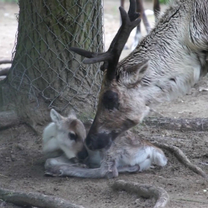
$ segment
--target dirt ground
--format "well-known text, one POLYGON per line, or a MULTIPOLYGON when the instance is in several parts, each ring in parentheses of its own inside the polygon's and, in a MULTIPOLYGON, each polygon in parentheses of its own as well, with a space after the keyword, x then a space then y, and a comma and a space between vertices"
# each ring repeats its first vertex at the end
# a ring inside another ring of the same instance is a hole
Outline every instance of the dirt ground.
MULTIPOLYGON (((167 207, 172 208, 208 208, 208 183, 200 176, 188 169, 173 156, 169 152, 165 151, 168 158, 168 163, 166 167, 162 168, 156 167, 144 172, 136 174, 121 174, 117 179, 98 179, 58 178, 48 177, 44 176, 44 160, 41 149, 41 137, 36 136, 26 125, 20 125, 0 132, 0 186, 14 190, 21 190, 27 192, 36 192, 60 197, 87 208, 132 208, 136 207, 143 208, 149 208, 154 206, 154 199, 146 199, 140 198, 135 194, 129 194, 124 191, 113 191, 108 183, 120 179, 163 187, 167 191, 170 196, 170 201, 167 207)), ((142 125, 138 127, 138 136, 151 140, 174 145, 180 148, 188 157, 192 162, 200 167, 208 174, 208 132, 200 132, 186 131, 182 132, 176 131, 157 129, 142 125)), ((151 113, 150 116, 178 118, 194 118, 199 117, 204 118, 208 117, 207 103, 208 99, 208 78, 206 77, 190 91, 187 95, 172 102, 155 107, 154 111, 158 113, 151 113)), ((14 14, 18 12, 18 7, 14 5, 0 3, 0 60, 11 57, 11 53, 14 43, 14 36, 16 32, 17 24, 14 14)), ((117 14, 118 1, 105 1, 105 22, 106 42, 108 43, 113 34, 115 34, 117 26, 119 26, 119 17, 115 18, 117 14)), ((7 203, 0 200, 0 207, 16 208, 18 207, 7 203)), ((148 3, 147 7, 151 6, 148 3)))

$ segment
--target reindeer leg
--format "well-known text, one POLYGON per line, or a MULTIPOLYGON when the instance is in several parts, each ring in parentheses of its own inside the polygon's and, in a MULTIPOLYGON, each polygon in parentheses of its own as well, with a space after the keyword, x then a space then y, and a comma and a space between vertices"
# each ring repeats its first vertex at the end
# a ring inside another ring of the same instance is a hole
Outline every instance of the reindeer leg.
POLYGON ((121 173, 135 173, 139 171, 140 170, 140 166, 138 165, 133 165, 135 166, 130 166, 118 167, 118 172, 121 173))
POLYGON ((46 160, 45 165, 45 169, 49 169, 54 166, 54 167, 57 166, 64 165, 66 164, 71 167, 84 167, 85 169, 86 165, 78 162, 77 159, 78 158, 74 158, 68 159, 63 153, 61 156, 54 158, 50 158, 46 160))
POLYGON ((106 173, 107 173, 107 169, 99 168, 95 168, 91 169, 85 166, 87 165, 84 164, 76 163, 76 161, 72 160, 70 160, 64 155, 61 156, 56 158, 50 158, 46 160, 45 165, 45 175, 50 176, 59 176, 57 177, 66 176, 71 176, 85 178, 101 178, 105 177, 106 173))
MULTIPOLYGON (((136 30, 136 32, 134 38, 131 49, 132 51, 136 48, 142 37, 141 32, 141 22, 137 25, 136 30)), ((136 3, 136 10, 140 15, 140 17, 143 17, 144 10, 143 6, 143 2, 142 1, 144 0, 137 0, 136 3)))
POLYGON ((57 165, 51 166, 46 168, 45 175, 52 176, 56 176, 60 177, 67 176, 73 177, 88 178, 101 178, 105 177, 105 172, 102 172, 102 169, 100 168, 91 169, 89 168, 75 167, 68 164, 63 164, 65 165, 57 165))
POLYGON ((159 18, 160 14, 160 9, 161 11, 160 6, 159 0, 154 0, 153 3, 153 7, 155 19, 155 22, 157 22, 159 18))
POLYGON ((120 156, 119 152, 116 152, 116 157, 112 157, 112 155, 106 155, 106 156, 102 162, 101 164, 101 168, 104 170, 101 172, 106 172, 106 177, 109 178, 113 178, 118 177, 119 173, 129 173, 138 172, 140 170, 140 166, 139 165, 129 166, 119 166, 118 168, 118 162, 120 158, 120 156), (106 171, 107 169, 107 173, 106 171))
POLYGON ((135 166, 130 166, 118 167, 118 168, 115 166, 111 167, 111 169, 107 171, 106 176, 109 180, 109 178, 113 178, 118 177, 119 173, 135 173, 139 171, 140 170, 140 166, 138 165, 133 165, 135 166))

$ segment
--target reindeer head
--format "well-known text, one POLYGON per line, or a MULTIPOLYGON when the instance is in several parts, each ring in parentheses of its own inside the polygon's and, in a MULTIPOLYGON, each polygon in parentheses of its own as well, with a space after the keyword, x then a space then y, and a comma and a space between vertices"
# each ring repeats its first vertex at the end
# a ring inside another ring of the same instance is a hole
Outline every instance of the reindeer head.
POLYGON ((55 134, 57 135, 55 136, 56 142, 60 149, 65 153, 68 158, 68 159, 76 157, 80 159, 84 159, 87 155, 86 150, 85 153, 83 147, 84 145, 84 140, 86 137, 86 131, 84 126, 82 122, 78 119, 73 111, 71 111, 67 118, 62 116, 57 112, 53 109, 51 109, 50 114, 50 116, 56 127, 55 134))
POLYGON ((149 111, 149 107, 145 105, 142 99, 141 100, 136 97, 134 91, 137 90, 133 87, 129 88, 122 82, 121 78, 117 80, 116 78, 111 81, 106 83, 106 78, 105 76, 103 81, 98 104, 96 115, 92 125, 85 141, 88 148, 92 150, 101 149, 105 147, 108 148, 113 140, 119 135, 125 131, 136 125, 143 120, 143 118, 147 115, 149 111))
MULTIPOLYGON (((137 13, 135 13, 135 0, 130 0, 130 6, 128 14, 120 7, 120 11, 122 22, 122 24, 118 31, 109 48, 107 52, 103 53, 95 53, 87 51, 77 48, 71 48, 69 49, 87 58, 83 62, 87 64, 104 61, 104 63, 101 67, 101 70, 104 71, 104 76, 99 98, 99 101, 95 118, 86 139, 86 144, 89 149, 94 150, 105 148, 108 148, 113 140, 120 134, 126 130, 137 124, 142 118, 144 114, 144 109, 146 110, 146 107, 141 105, 143 109, 136 109, 135 103, 140 101, 135 100, 133 92, 131 89, 131 84, 126 85, 125 81, 123 82, 125 75, 119 72, 120 70, 119 66, 117 66, 121 52, 133 28, 139 24, 140 20, 137 13)), ((140 67, 141 72, 145 70, 147 65, 146 62, 138 66, 134 66, 127 70, 134 72, 140 67)))

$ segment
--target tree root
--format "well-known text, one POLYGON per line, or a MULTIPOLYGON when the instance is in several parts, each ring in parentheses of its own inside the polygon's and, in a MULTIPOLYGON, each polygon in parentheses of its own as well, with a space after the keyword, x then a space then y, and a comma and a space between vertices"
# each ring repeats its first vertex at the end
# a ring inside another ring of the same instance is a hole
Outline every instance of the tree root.
POLYGON ((28 192, 30 193, 18 192, 6 189, 0 188, 0 199, 1 199, 9 203, 13 203, 13 204, 21 206, 29 206, 43 208, 58 208, 56 207, 63 208, 83 208, 85 207, 81 206, 71 203, 68 201, 61 198, 56 197, 52 196, 48 196, 43 194, 28 192))
POLYGON ((1 60, 0 62, 0 66, 2 64, 12 64, 12 61, 10 60, 1 60))
POLYGON ((155 118, 153 117, 149 117, 144 120, 144 124, 151 126, 155 128, 167 129, 168 130, 187 131, 208 131, 208 119, 206 118, 192 118, 194 119, 186 118, 174 119, 166 117, 155 118))
POLYGON ((9 111, 7 112, 3 111, 5 112, 0 112, 0 130, 3 130, 14 126, 19 124, 23 123, 14 111, 9 111))
POLYGON ((176 158, 183 164, 188 168, 194 172, 200 175, 206 179, 208 179, 208 175, 199 167, 190 162, 190 161, 187 157, 183 152, 182 150, 175 146, 164 144, 163 144, 156 142, 152 142, 153 144, 162 149, 164 149, 170 152, 171 153, 173 153, 176 158))
POLYGON ((167 192, 162 188, 161 187, 157 187, 150 185, 145 185, 137 183, 131 182, 126 182, 123 180, 119 180, 110 185, 115 190, 124 190, 130 193, 135 193, 142 197, 148 198, 153 197, 156 199, 156 203, 154 206, 154 208, 162 208, 166 206, 169 200, 169 196, 167 192))
POLYGON ((10 66, 9 68, 0 69, 0 76, 7 76, 10 70, 10 66))
MULTIPOLYGON (((14 204, 20 206, 29 206, 43 208, 55 208, 59 207, 60 208, 85 208, 82 206, 71 203, 68 201, 61 198, 56 197, 52 196, 48 196, 43 194, 30 192, 28 193, 18 191, 14 191, 7 189, 0 188, 0 199, 1 199, 6 202, 14 204)), ((154 197, 156 199, 156 203, 154 207, 155 208, 164 208, 167 204, 169 200, 169 196, 166 191, 162 188, 149 185, 144 185, 136 183, 130 182, 126 182, 122 180, 119 180, 110 185, 115 190, 124 190, 130 193, 136 193, 138 196, 148 198, 154 197)))

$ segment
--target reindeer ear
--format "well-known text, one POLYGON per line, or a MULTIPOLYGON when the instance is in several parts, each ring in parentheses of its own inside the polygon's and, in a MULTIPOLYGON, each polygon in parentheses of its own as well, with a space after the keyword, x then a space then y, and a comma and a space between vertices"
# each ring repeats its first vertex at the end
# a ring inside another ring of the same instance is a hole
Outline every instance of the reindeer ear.
POLYGON ((62 121, 62 116, 56 111, 57 110, 51 109, 50 114, 50 116, 53 122, 57 124, 60 123, 61 119, 62 121))
POLYGON ((136 64, 133 66, 126 69, 126 73, 128 74, 128 80, 126 77, 124 72, 124 74, 123 83, 128 87, 126 88, 131 88, 136 86, 140 83, 142 79, 145 75, 146 71, 147 70, 149 65, 148 66, 148 61, 144 60, 146 61, 141 62, 143 63, 136 64))
POLYGON ((148 61, 144 61, 140 67, 139 66, 138 73, 138 80, 141 80, 144 76, 146 72, 146 71, 148 68, 148 61))
POLYGON ((144 73, 148 67, 148 60, 144 60, 143 62, 135 64, 131 66, 124 67, 124 70, 126 70, 126 72, 131 74, 132 73, 144 74, 144 73))

